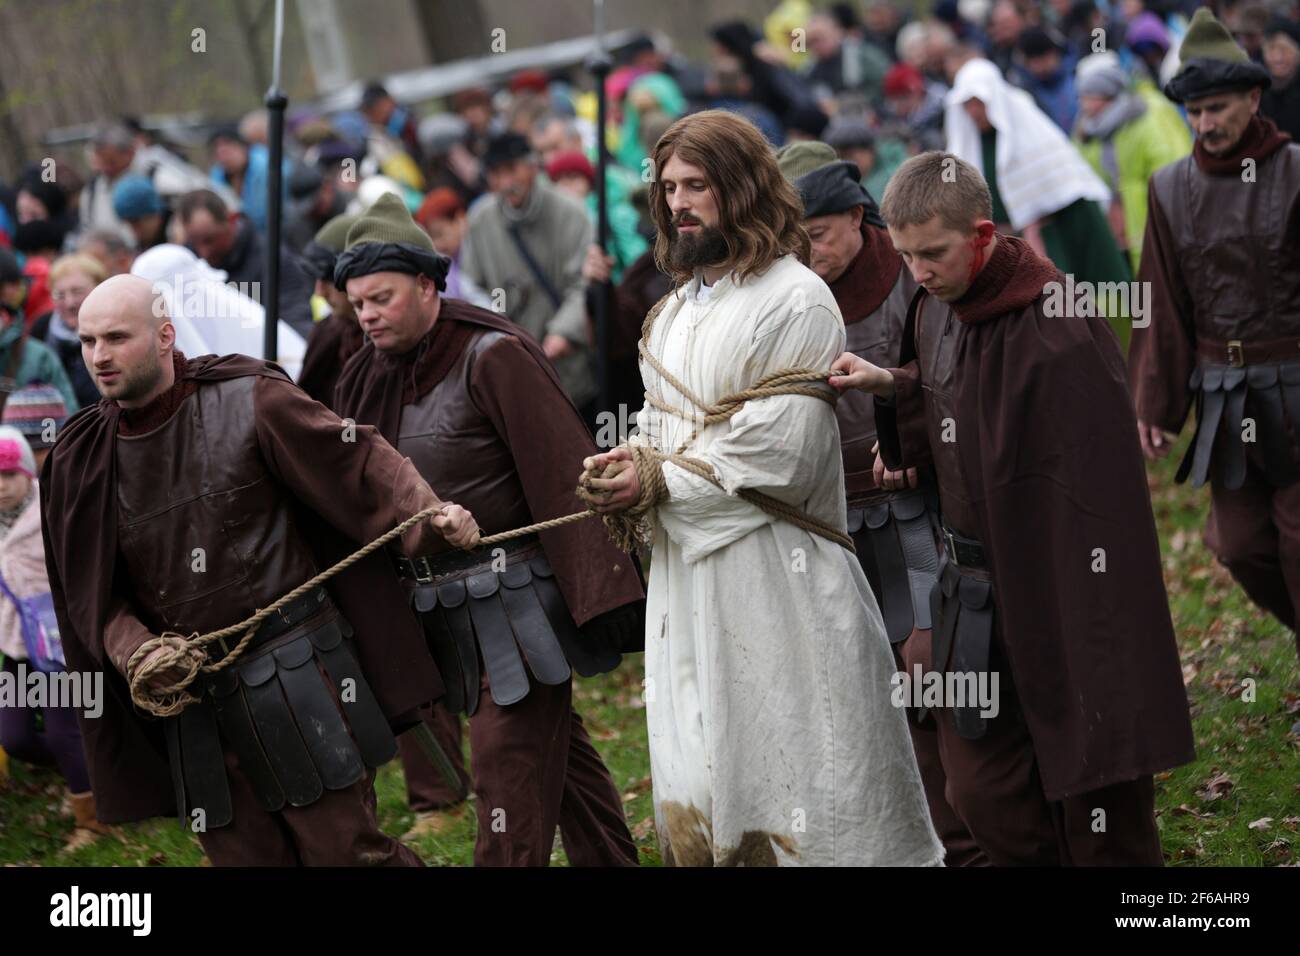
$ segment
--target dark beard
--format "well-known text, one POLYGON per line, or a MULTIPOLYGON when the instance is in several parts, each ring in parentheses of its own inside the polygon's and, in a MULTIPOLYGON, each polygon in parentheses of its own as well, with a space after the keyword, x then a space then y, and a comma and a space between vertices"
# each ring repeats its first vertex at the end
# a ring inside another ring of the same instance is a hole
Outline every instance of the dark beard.
POLYGON ((114 397, 117 402, 130 402, 138 400, 150 394, 157 386, 163 375, 163 367, 160 361, 155 356, 152 364, 144 365, 129 373, 125 372, 121 375, 122 381, 120 392, 114 397))
POLYGON ((716 265, 726 261, 730 253, 725 236, 721 230, 715 227, 702 226, 695 234, 684 234, 675 231, 670 250, 670 264, 675 269, 683 271, 692 271, 699 267, 716 265))

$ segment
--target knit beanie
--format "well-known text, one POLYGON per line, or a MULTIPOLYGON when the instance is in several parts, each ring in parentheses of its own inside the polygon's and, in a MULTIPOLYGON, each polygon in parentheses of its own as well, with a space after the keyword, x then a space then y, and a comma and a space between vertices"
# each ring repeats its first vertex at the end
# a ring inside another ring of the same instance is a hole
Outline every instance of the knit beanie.
POLYGON ((2 426, 0 430, 0 471, 19 471, 35 481, 36 475, 36 467, 33 451, 22 433, 10 426, 2 426))
POLYGON ((15 389, 6 401, 0 423, 15 428, 25 436, 33 447, 43 448, 52 446, 58 433, 68 418, 68 412, 63 396, 56 387, 46 384, 30 384, 15 389), (50 440, 46 440, 47 429, 50 433, 50 440))
POLYGON ((1266 89, 1272 84, 1266 69, 1252 61, 1227 30, 1206 7, 1196 11, 1179 49, 1180 68, 1166 86, 1164 92, 1172 100, 1180 103, 1221 93, 1244 91, 1257 86, 1266 89))
POLYGON ((386 243, 415 245, 433 252, 434 247, 428 235, 415 221, 403 201, 394 194, 386 193, 378 198, 374 204, 361 214, 347 231, 345 251, 367 243, 386 243))
POLYGON ((802 175, 826 164, 836 162, 839 158, 834 148, 823 142, 812 140, 792 143, 781 148, 777 153, 778 168, 786 180, 792 183, 802 175))
POLYGON ((351 227, 360 217, 359 215, 341 215, 332 218, 323 225, 301 252, 301 262, 305 270, 314 278, 332 282, 338 255, 344 251, 348 232, 351 227))
POLYGON ((428 276, 434 280, 439 291, 444 291, 451 260, 436 251, 429 236, 414 220, 402 199, 392 194, 383 194, 348 229, 345 249, 338 257, 334 271, 334 284, 341 290, 346 288, 347 279, 385 271, 428 276))

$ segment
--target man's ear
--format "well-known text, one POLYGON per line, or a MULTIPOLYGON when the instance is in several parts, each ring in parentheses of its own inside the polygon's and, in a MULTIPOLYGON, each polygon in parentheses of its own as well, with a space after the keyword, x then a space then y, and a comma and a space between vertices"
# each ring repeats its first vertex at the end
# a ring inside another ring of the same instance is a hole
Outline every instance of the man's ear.
POLYGON ((995 224, 989 220, 981 220, 974 223, 975 233, 974 245, 978 248, 986 247, 992 240, 995 230, 995 224))
POLYGON ((162 352, 174 348, 176 337, 176 331, 171 318, 166 316, 159 327, 158 334, 158 343, 162 352))
POLYGON ((851 223, 854 230, 859 230, 862 225, 865 206, 857 205, 850 210, 851 223))
POLYGON ((437 287, 435 282, 431 277, 421 274, 417 276, 418 290, 422 301, 431 303, 438 293, 437 287))
POLYGON ((1263 91, 1261 87, 1257 86, 1250 89, 1247 94, 1250 100, 1251 110, 1252 113, 1257 113, 1260 105, 1263 91))

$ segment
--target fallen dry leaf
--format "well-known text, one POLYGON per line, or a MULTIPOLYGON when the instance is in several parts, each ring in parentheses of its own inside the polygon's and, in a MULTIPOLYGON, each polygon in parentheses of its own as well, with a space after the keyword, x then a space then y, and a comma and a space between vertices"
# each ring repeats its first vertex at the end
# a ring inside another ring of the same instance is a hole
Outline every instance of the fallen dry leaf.
POLYGON ((1201 788, 1196 791, 1198 797, 1208 802, 1220 799, 1226 795, 1236 784, 1227 773, 1216 773, 1201 788))

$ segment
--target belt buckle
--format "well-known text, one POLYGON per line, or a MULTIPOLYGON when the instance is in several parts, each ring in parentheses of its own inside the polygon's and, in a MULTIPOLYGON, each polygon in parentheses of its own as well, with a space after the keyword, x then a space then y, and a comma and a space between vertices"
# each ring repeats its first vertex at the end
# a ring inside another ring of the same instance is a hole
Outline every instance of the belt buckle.
POLYGON ((1227 344, 1226 355, 1227 353, 1227 364, 1233 367, 1242 367, 1245 365, 1243 344, 1241 340, 1230 340, 1227 344))
POLYGON ((945 546, 950 562, 959 567, 961 563, 957 555, 956 541, 953 534, 947 527, 943 527, 942 530, 944 536, 945 546))
POLYGON ((415 573, 415 577, 417 584, 428 584, 432 583, 434 579, 434 575, 430 567, 427 557, 422 556, 411 561, 411 565, 415 573))

